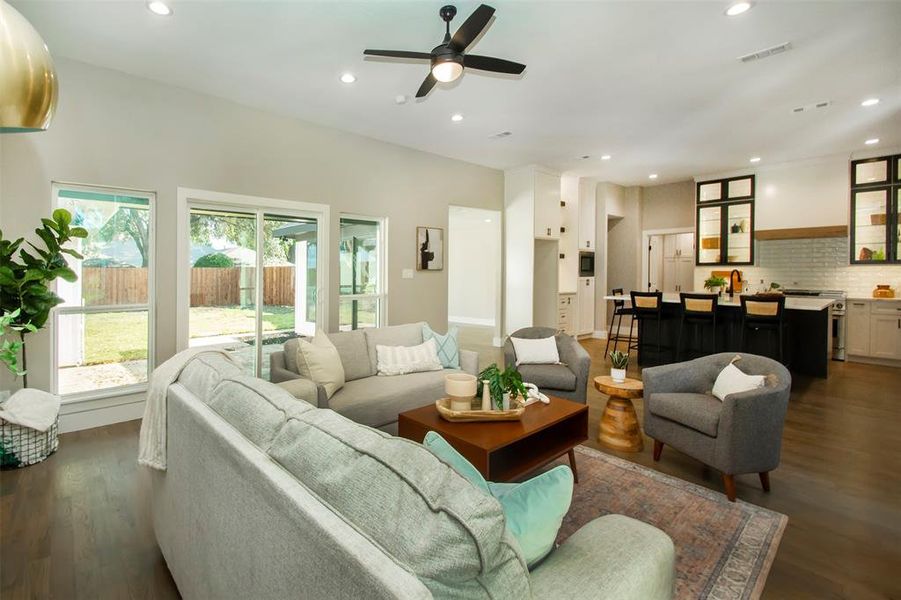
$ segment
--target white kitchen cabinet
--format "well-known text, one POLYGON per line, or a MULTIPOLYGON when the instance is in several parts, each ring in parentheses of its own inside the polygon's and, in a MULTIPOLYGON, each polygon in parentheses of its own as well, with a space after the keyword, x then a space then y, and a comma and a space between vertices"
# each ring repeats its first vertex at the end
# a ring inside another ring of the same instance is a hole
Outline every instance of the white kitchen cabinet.
POLYGON ((561 180, 561 204, 560 211, 562 219, 559 242, 559 293, 564 294, 576 294, 578 280, 579 252, 578 244, 579 228, 579 178, 574 176, 563 176, 561 180))
POLYGON ((561 206, 561 177, 536 169, 534 173, 534 237, 541 239, 559 239, 562 219, 561 206))
POLYGON ((850 355, 863 356, 868 356, 870 352, 870 301, 855 301, 847 301, 846 321, 846 353, 850 355))
POLYGON ((693 260, 694 256, 694 234, 690 232, 685 233, 669 234, 663 235, 664 241, 664 258, 684 258, 693 260))
POLYGON ((593 189, 586 189, 586 192, 591 190, 591 193, 582 193, 582 187, 580 183, 579 207, 578 244, 579 250, 596 250, 596 198, 593 189))
POLYGON ((580 335, 593 333, 595 326, 595 277, 580 277, 579 280, 577 294, 578 315, 577 326, 577 331, 580 335))
POLYGON ((576 335, 576 313, 577 300, 575 294, 560 294, 558 302, 558 329, 569 335, 576 335))
POLYGON ((901 360, 901 315, 890 315, 872 314, 870 321, 870 356, 874 358, 901 360))
POLYGON ((866 359, 876 359, 882 361, 901 361, 901 300, 884 300, 852 299, 847 302, 847 314, 846 351, 851 360, 855 358, 866 359))

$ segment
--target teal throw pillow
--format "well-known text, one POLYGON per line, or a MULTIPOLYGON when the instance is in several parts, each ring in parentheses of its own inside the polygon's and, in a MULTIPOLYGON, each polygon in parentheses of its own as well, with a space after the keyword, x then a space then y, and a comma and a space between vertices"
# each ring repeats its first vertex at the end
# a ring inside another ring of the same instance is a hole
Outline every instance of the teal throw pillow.
POLYGON ((491 495, 488 484, 479 471, 463 456, 456 450, 442 437, 434 431, 430 431, 426 435, 423 441, 423 445, 441 460, 451 466, 455 471, 466 479, 476 487, 485 493, 491 495))
POLYGON ((425 323, 423 326, 423 342, 434 339, 436 343, 438 356, 441 363, 444 368, 460 369, 460 364, 459 353, 457 337, 458 331, 456 327, 450 327, 446 335, 441 335, 435 332, 425 323))
POLYGON ((489 484, 489 489, 501 503, 506 519, 507 529, 516 539, 527 564, 530 570, 553 550, 558 531, 571 503, 574 481, 571 469, 565 465, 561 465, 518 484, 489 484))
POLYGON ((558 531, 571 503, 574 482, 572 472, 568 466, 561 465, 521 483, 488 483, 476 468, 437 433, 431 431, 426 434, 423 443, 431 452, 479 489, 496 498, 502 506, 505 516, 507 529, 517 541, 527 565, 531 569, 553 550, 558 531))

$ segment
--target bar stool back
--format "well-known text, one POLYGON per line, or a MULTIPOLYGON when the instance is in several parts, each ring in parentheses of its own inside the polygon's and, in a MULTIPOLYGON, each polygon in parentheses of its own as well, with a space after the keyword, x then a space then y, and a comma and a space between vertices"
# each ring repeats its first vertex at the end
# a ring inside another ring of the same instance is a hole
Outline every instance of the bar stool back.
POLYGON ((656 360, 660 360, 662 348, 661 343, 662 303, 662 292, 642 292, 630 291, 634 316, 639 322, 639 331, 637 345, 640 360, 644 351, 644 343, 647 339, 648 333, 648 327, 652 322, 656 327, 656 337, 655 352, 656 360))
POLYGON ((750 295, 740 295, 742 318, 742 324, 740 336, 740 349, 745 350, 746 334, 748 330, 756 332, 766 331, 770 356, 778 358, 779 362, 784 364, 783 356, 785 323, 784 316, 785 297, 781 295, 764 296, 750 295), (772 339, 774 332, 778 346, 776 351, 772 352, 772 339))
MULTIPOLYGON (((611 315, 610 327, 608 331, 607 342, 605 346, 604 358, 606 358, 612 341, 614 351, 618 341, 627 340, 627 353, 634 348, 633 343, 633 329, 635 321, 633 309, 625 307, 625 295, 622 300, 613 300, 614 309, 611 315), (628 339, 620 333, 623 316, 634 317, 631 319, 628 339), (614 323, 618 316, 618 322, 614 331, 614 323)), ((624 288, 615 288, 611 291, 614 296, 623 296, 624 288)))
POLYGON ((678 360, 682 360, 682 353, 684 346, 684 336, 686 324, 692 325, 695 333, 700 332, 699 350, 704 354, 704 329, 709 325, 711 330, 711 345, 710 354, 716 354, 716 318, 718 303, 718 295, 703 293, 680 293, 681 312, 680 325, 676 351, 678 360))

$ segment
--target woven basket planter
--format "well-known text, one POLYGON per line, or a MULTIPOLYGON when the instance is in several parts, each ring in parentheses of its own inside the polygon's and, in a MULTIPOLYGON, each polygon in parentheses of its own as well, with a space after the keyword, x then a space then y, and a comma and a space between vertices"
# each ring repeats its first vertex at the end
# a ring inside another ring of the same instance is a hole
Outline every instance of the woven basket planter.
POLYGON ((46 432, 41 432, 0 419, 0 468, 7 469, 24 467, 41 462, 57 450, 59 445, 58 432, 58 418, 46 432))

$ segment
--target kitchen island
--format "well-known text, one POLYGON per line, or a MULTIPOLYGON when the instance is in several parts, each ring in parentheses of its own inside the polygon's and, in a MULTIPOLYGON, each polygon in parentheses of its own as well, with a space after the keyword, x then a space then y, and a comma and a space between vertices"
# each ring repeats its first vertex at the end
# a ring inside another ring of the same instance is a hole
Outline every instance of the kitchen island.
MULTIPOLYGON (((832 298, 814 297, 785 297, 785 319, 787 327, 784 337, 783 362, 792 372, 824 378, 828 377, 828 369, 832 354, 832 325, 831 308, 834 302, 832 298)), ((661 333, 661 357, 655 356, 657 327, 638 328, 638 336, 649 357, 638 355, 638 365, 646 365, 648 357, 656 363, 678 362, 675 355, 679 332, 681 313, 680 297, 678 293, 663 294, 661 333)), ((731 299, 724 295, 718 300, 717 319, 716 352, 740 351, 741 327, 741 308, 739 295, 731 299)), ((710 326, 700 327, 696 336, 694 326, 686 325, 683 343, 683 360, 711 353, 710 326)), ((771 356, 773 352, 766 352, 767 333, 745 332, 746 352, 771 356)), ((627 306, 632 305, 629 295, 616 296, 610 295, 603 298, 608 301, 624 300, 627 306)))

